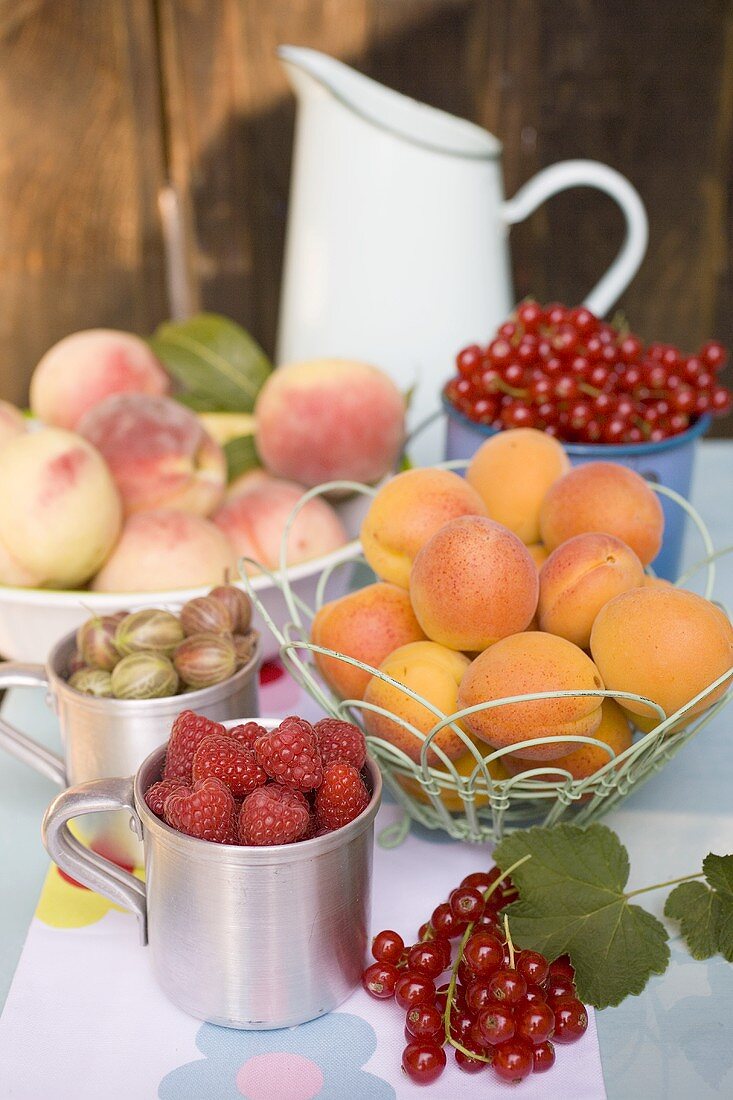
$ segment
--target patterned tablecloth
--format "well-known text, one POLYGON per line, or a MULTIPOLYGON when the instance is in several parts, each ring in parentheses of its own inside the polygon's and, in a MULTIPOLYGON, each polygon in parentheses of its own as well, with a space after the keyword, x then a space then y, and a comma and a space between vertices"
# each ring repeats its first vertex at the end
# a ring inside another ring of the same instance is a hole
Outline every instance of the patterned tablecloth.
MULTIPOLYGON (((63 1100, 106 1097, 286 1100, 435 1096, 436 1100, 497 1095, 512 1087, 490 1080, 489 1072, 470 1078, 453 1069, 426 1093, 399 1074, 401 1027, 397 1006, 378 1004, 359 991, 335 1013, 295 1030, 246 1034, 199 1024, 169 1005, 154 985, 131 918, 88 892, 67 884, 49 867, 38 836, 38 822, 51 793, 48 783, 11 759, 0 757, 0 1001, 13 980, 0 1025, 0 1098, 63 1100), (37 902, 40 884, 47 874, 41 901, 37 902)), ((733 1096, 733 968, 719 959, 698 964, 673 940, 671 966, 664 976, 652 979, 642 995, 596 1015, 585 1038, 574 1047, 560 1049, 554 1071, 513 1091, 524 1096, 596 1098, 606 1094, 613 1100, 637 1096, 682 1100, 733 1096)), ((630 889, 695 871, 706 851, 733 852, 733 750, 730 707, 649 782, 607 818, 629 850, 632 867, 630 889)), ((429 910, 463 874, 484 864, 487 852, 415 829, 400 848, 375 852, 373 927, 395 926, 410 936, 429 910)), ((733 443, 706 443, 701 450, 692 496, 719 547, 733 544, 733 443)), ((58 730, 39 693, 15 691, 2 706, 7 718, 54 746, 58 730)), ((263 686, 263 713, 314 712, 284 675, 263 686)), ((715 595, 733 608, 733 569, 729 560, 721 566, 715 595)), ((665 891, 645 896, 645 905, 660 917, 665 891)), ((378 831, 395 819, 396 807, 385 803, 378 817, 378 831)), ((701 555, 692 541, 685 552, 688 564, 701 555)))

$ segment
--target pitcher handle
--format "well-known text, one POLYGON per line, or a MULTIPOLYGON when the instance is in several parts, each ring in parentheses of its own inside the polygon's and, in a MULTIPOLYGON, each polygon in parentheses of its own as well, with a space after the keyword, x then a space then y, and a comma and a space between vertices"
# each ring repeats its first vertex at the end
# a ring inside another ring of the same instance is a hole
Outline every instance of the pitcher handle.
POLYGON ((68 875, 89 888, 135 914, 139 925, 141 944, 147 945, 146 886, 138 878, 83 845, 70 831, 68 823, 71 819, 88 814, 123 809, 129 809, 137 835, 142 836, 142 827, 134 806, 134 779, 109 778, 88 782, 65 790, 55 798, 45 813, 41 830, 43 843, 52 860, 68 875))
MULTIPOLYGON (((0 717, 0 747, 5 749, 18 760, 27 764, 61 788, 67 786, 67 778, 65 764, 63 759, 0 717)), ((0 690, 15 687, 35 687, 48 688, 49 683, 46 671, 43 665, 8 662, 0 662, 0 690)))
POLYGON ((626 220, 626 236, 620 250, 609 268, 597 284, 585 298, 584 303, 597 316, 604 316, 633 279, 644 257, 648 240, 648 221, 644 205, 637 191, 621 173, 599 162, 588 160, 568 160, 551 166, 541 171, 519 189, 515 196, 502 205, 502 215, 507 224, 512 225, 523 220, 548 198, 570 187, 581 186, 594 187, 610 195, 620 206, 626 220))

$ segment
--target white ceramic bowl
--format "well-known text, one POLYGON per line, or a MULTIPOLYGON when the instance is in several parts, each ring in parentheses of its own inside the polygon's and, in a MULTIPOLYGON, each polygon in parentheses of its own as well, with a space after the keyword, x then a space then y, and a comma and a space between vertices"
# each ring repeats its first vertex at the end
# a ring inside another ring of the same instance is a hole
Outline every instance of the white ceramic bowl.
MULTIPOLYGON (((211 585, 198 588, 128 593, 99 593, 88 590, 53 590, 0 586, 0 655, 6 659, 44 663, 51 648, 66 634, 74 630, 93 614, 109 614, 122 609, 163 606, 174 609, 193 597, 206 595, 211 585)), ((310 606, 314 605, 317 584, 323 571, 336 566, 327 587, 328 599, 337 598, 348 591, 353 570, 349 566, 362 552, 357 536, 361 522, 370 502, 368 497, 358 495, 336 505, 351 541, 332 553, 292 567, 287 571, 293 594, 310 606)), ((253 577, 251 584, 279 629, 292 619, 281 591, 266 575, 253 577)), ((263 658, 270 659, 278 654, 277 643, 259 614, 255 611, 253 625, 261 633, 263 658)))

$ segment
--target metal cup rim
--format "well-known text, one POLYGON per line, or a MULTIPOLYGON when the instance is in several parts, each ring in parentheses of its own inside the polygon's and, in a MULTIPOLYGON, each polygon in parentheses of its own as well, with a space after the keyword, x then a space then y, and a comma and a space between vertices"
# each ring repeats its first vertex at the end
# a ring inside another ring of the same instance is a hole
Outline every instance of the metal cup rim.
MULTIPOLYGON (((165 742, 147 756, 134 776, 134 795, 135 809, 143 827, 143 845, 147 830, 159 841, 190 858, 245 867, 255 865, 280 865, 316 857, 343 845, 369 827, 376 815, 382 797, 382 778, 378 764, 372 756, 367 755, 366 763, 371 791, 370 801, 360 815, 346 825, 322 836, 287 844, 265 846, 243 845, 225 845, 189 836, 174 829, 152 813, 144 798, 145 789, 151 780, 151 773, 159 775, 167 746, 165 742)), ((225 723, 229 727, 253 720, 267 728, 275 728, 280 719, 242 718, 225 723)))
POLYGON ((47 658, 46 667, 49 682, 56 694, 72 699, 75 705, 83 706, 93 711, 105 712, 136 713, 146 709, 169 707, 173 700, 187 701, 181 709, 204 709, 211 702, 218 699, 224 689, 248 679, 255 673, 261 661, 262 641, 259 636, 256 640, 252 655, 249 661, 228 678, 214 685, 181 694, 147 699, 119 699, 87 695, 72 688, 60 669, 67 649, 75 643, 76 631, 72 631, 59 640, 53 647, 47 658))

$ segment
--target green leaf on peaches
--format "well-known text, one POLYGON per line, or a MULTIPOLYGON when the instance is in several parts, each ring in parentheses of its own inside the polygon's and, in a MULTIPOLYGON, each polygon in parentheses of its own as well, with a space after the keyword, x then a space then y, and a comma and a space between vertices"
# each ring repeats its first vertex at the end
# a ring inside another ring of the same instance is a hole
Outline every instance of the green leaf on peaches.
POLYGON ((255 446, 254 435, 246 435, 231 440, 225 444, 223 448, 227 464, 227 480, 229 484, 246 471, 261 467, 261 462, 255 446))
POLYGON ((159 326, 149 342, 154 352, 183 390, 181 400, 198 411, 252 411, 259 391, 273 368, 259 344, 239 325, 230 319, 214 313, 202 313, 181 322, 167 322, 159 326))
POLYGON ((625 890, 629 873, 628 853, 614 832, 597 822, 584 829, 570 824, 520 830, 504 838, 494 850, 495 863, 504 871, 523 857, 532 856, 511 874, 520 898, 506 909, 512 934, 519 947, 540 951, 550 960, 568 952, 576 971, 576 985, 580 999, 598 1008, 617 1005, 628 995, 641 993, 652 975, 665 972, 669 959, 666 928, 646 910, 630 903, 625 890))

